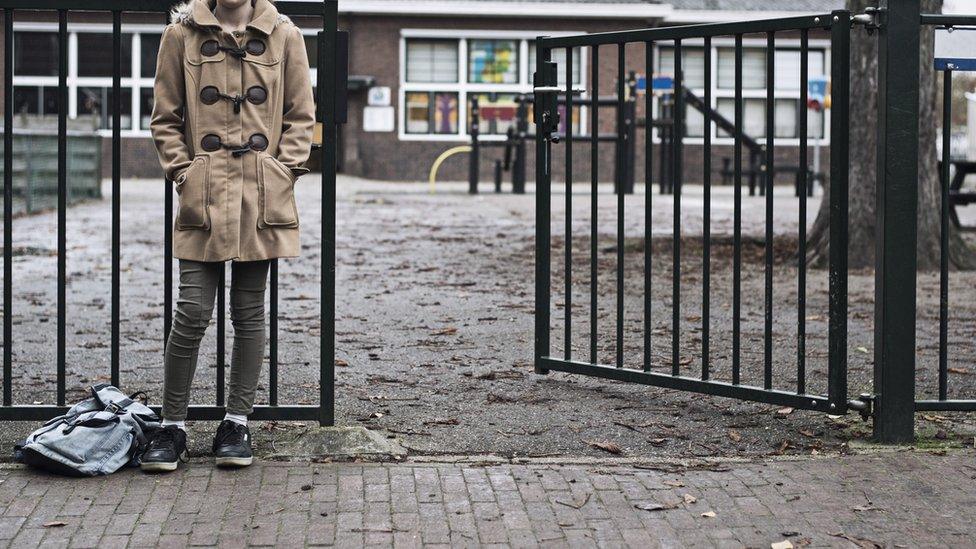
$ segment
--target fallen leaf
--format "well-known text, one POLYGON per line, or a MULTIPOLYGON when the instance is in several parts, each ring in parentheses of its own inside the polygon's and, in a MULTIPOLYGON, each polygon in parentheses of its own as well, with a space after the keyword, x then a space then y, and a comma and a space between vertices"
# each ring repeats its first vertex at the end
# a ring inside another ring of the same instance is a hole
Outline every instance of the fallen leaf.
POLYGON ((842 532, 838 532, 836 533, 828 533, 828 535, 841 538, 851 542, 862 549, 882 549, 883 545, 875 541, 849 535, 842 532))
POLYGON ((679 506, 677 503, 639 503, 633 505, 636 509, 648 511, 659 511, 675 509, 679 506))
POLYGON ((701 517, 706 518, 714 518, 717 514, 713 511, 709 511, 701 513, 701 517))
POLYGON ((813 438, 816 436, 814 432, 810 430, 800 430, 799 433, 804 436, 811 438, 813 438))
POLYGON ((697 502, 697 498, 695 496, 685 493, 683 497, 685 504, 689 505, 693 504, 697 502))
POLYGON ((742 438, 741 434, 737 431, 733 429, 729 429, 728 433, 728 437, 731 441, 736 442, 740 442, 742 438))
POLYGON ((62 527, 67 525, 67 523, 60 521, 51 521, 43 524, 43 527, 46 528, 58 527, 62 527))
POLYGON ((590 500, 592 493, 587 493, 584 498, 582 502, 578 503, 572 502, 567 502, 556 498, 555 502, 575 509, 581 509, 590 500))
POLYGON ((584 440, 584 442, 590 446, 607 452, 613 454, 621 454, 622 450, 620 446, 614 442, 608 441, 588 441, 584 440))
POLYGON ((771 543, 771 549, 794 549, 794 545, 788 540, 783 540, 783 541, 771 543))
POLYGON ((664 481, 663 484, 673 487, 683 487, 685 486, 681 481, 675 480, 674 481, 668 480, 669 481, 664 481))
POLYGON ((862 346, 860 346, 856 348, 857 351, 866 354, 870 353, 869 352, 867 348, 862 346))
POLYGON ((336 359, 335 362, 335 366, 340 367, 348 367, 349 363, 345 360, 341 359, 336 359))
POLYGON ((664 438, 653 438, 649 440, 650 443, 654 445, 661 445, 667 442, 668 439, 664 438))
POLYGON ((971 371, 961 368, 955 367, 951 367, 946 370, 950 373, 965 375, 971 375, 972 373, 971 371))
POLYGON ((791 414, 794 412, 794 408, 790 407, 786 407, 776 410, 776 414, 779 415, 783 415, 783 416, 791 414))
POLYGON ((453 335, 457 333, 458 329, 455 327, 449 327, 433 332, 429 335, 436 336, 440 336, 453 335))

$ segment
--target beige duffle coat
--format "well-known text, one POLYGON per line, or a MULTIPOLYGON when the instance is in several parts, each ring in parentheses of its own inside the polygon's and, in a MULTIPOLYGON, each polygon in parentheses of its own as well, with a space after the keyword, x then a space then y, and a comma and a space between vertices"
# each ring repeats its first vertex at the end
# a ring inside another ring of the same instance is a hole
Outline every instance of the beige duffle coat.
POLYGON ((163 32, 158 56, 151 130, 165 175, 175 183, 180 205, 174 225, 174 257, 199 261, 252 261, 299 255, 299 222, 294 193, 295 178, 309 171, 303 166, 310 154, 315 109, 305 44, 299 29, 267 0, 255 0, 253 16, 245 31, 232 34, 222 30, 213 12, 214 0, 191 0, 174 8, 170 23, 163 32))

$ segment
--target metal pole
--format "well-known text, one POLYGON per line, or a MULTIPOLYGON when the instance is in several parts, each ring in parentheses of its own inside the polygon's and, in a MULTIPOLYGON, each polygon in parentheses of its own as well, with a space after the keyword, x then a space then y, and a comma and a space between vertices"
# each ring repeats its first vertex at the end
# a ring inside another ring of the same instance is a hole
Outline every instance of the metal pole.
MULTIPOLYGON (((549 125, 542 115, 546 110, 547 104, 544 93, 537 93, 535 94, 536 162, 536 198, 535 317, 535 330, 534 369, 537 374, 547 374, 548 370, 542 364, 544 358, 550 356, 550 326, 551 288, 550 243, 551 172, 550 144, 546 132, 549 125)), ((537 57, 534 84, 536 88, 556 85, 555 78, 550 82, 548 72, 551 61, 551 51, 545 44, 544 36, 536 40, 537 57)), ((526 123, 526 116, 519 116, 519 125, 526 123)), ((519 110, 526 108, 525 101, 521 101, 519 106, 519 110)), ((524 135, 520 128, 520 135, 524 135)))
POLYGON ((321 269, 320 352, 320 382, 319 423, 323 426, 334 426, 335 414, 335 275, 336 199, 336 143, 337 111, 336 90, 337 62, 346 62, 336 58, 337 34, 337 0, 325 0, 323 23, 324 29, 319 35, 318 46, 319 50, 318 91, 320 97, 318 119, 322 125, 321 164, 322 182, 322 220, 321 235, 322 257, 321 269))
POLYGON ((920 0, 886 1, 882 3, 886 11, 879 38, 878 175, 878 236, 876 260, 875 352, 874 384, 876 408, 874 416, 874 436, 881 443, 911 443, 914 439, 914 425, 916 296, 919 123, 920 0))
POLYGON ((469 194, 478 194, 480 154, 479 140, 480 122, 480 112, 478 99, 476 96, 471 98, 471 128, 470 132, 471 136, 471 150, 469 158, 469 172, 468 176, 469 182, 469 194))

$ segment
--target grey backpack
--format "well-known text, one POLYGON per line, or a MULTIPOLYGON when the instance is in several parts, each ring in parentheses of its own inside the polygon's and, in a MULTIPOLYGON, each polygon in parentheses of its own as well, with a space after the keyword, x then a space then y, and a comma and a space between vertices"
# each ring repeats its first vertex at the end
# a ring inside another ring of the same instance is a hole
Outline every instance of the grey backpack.
POLYGON ((15 446, 15 459, 19 462, 55 473, 72 476, 93 476, 110 474, 128 465, 137 465, 151 433, 160 427, 159 418, 150 408, 134 399, 137 395, 127 396, 115 387, 107 384, 100 384, 90 387, 92 396, 71 407, 65 415, 52 419, 15 446))

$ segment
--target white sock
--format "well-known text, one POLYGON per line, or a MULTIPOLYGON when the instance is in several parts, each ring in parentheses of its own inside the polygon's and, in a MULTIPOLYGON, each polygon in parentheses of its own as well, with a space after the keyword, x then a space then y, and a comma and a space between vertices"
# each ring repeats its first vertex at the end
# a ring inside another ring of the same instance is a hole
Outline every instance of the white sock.
POLYGON ((243 415, 227 413, 226 412, 224 420, 231 421, 238 424, 242 425, 247 426, 248 422, 248 419, 246 415, 243 415))
POLYGON ((185 421, 181 420, 182 421, 175 421, 163 419, 162 426, 165 427, 172 425, 177 427, 181 430, 185 432, 186 430, 185 421))

